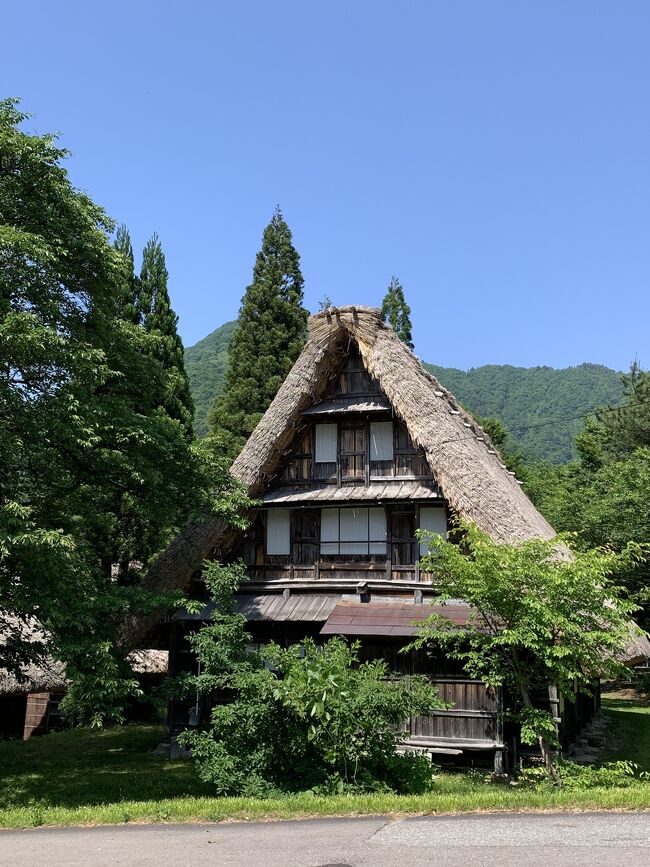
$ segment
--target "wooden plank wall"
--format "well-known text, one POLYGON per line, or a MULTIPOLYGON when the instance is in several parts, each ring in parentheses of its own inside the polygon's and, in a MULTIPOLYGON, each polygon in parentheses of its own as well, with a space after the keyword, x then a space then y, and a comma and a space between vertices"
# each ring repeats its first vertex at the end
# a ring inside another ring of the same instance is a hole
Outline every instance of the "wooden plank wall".
POLYGON ((33 733, 44 733, 47 729, 48 710, 50 699, 50 692, 43 693, 29 693, 27 699, 23 739, 28 739, 33 733))
POLYGON ((438 741, 454 740, 496 744, 502 741, 501 724, 499 718, 499 695, 495 691, 488 689, 480 682, 460 679, 432 678, 432 684, 436 686, 442 699, 453 706, 448 710, 433 711, 430 715, 414 717, 409 721, 409 737, 425 740, 438 741))

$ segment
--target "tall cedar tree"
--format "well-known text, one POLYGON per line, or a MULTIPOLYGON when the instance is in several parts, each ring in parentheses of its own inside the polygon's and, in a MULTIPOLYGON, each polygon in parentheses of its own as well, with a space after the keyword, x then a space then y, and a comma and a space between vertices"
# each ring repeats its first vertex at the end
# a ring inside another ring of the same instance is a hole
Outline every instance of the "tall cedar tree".
POLYGON ((135 324, 141 324, 141 313, 139 305, 139 292, 138 279, 135 274, 134 265, 134 255, 130 235, 127 226, 122 224, 117 228, 114 247, 123 259, 123 274, 120 281, 120 291, 118 297, 118 316, 135 324))
POLYGON ((256 258, 252 282, 247 288, 242 301, 236 328, 228 349, 228 364, 224 393, 216 400, 210 415, 210 422, 214 433, 220 437, 228 454, 234 458, 240 450, 274 397, 301 350, 306 338, 307 312, 303 306, 303 279, 299 263, 299 256, 292 243, 291 232, 278 207, 263 234, 262 247, 256 258))
POLYGON ((154 350, 160 339, 122 317, 126 245, 123 233, 121 254, 107 240, 113 226, 103 210, 71 185, 62 163, 66 156, 51 136, 28 135, 19 128, 25 117, 12 99, 0 103, 0 541, 0 667, 19 675, 23 665, 39 660, 47 648, 27 626, 37 620, 49 633, 47 652, 64 661, 74 692, 83 697, 98 720, 131 688, 115 648, 116 619, 145 603, 139 587, 112 581, 111 564, 137 561, 148 563, 207 498, 203 470, 180 424, 158 410, 166 394, 166 375, 154 350))
POLYGON ((154 233, 144 248, 140 277, 138 283, 138 300, 142 315, 142 323, 147 332, 158 337, 157 356, 166 375, 166 393, 163 407, 169 416, 180 421, 187 434, 191 438, 194 407, 190 391, 189 380, 185 369, 183 343, 177 331, 178 317, 171 306, 168 288, 168 274, 164 255, 158 236, 154 233))
POLYGON ((403 289, 398 279, 394 275, 382 303, 382 320, 390 324, 401 341, 411 349, 413 349, 410 315, 411 311, 409 306, 406 302, 403 289))

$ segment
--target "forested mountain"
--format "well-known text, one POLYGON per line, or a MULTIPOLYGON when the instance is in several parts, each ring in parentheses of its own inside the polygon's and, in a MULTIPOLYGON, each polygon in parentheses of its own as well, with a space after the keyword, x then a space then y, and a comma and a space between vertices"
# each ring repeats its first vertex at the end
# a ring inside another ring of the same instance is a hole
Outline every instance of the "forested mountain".
POLYGON ((185 350, 185 368, 190 380, 190 386, 195 408, 195 430, 198 436, 204 436, 208 431, 208 415, 215 397, 221 394, 223 389, 227 364, 227 349, 236 325, 236 320, 225 323, 198 342, 185 350))
MULTIPOLYGON (((579 417, 598 406, 619 403, 622 398, 620 374, 604 366, 586 363, 578 366, 561 369, 546 367, 522 368, 505 365, 487 365, 466 371, 429 364, 424 364, 470 411, 484 417, 491 416, 499 418, 511 432, 510 448, 521 452, 527 461, 542 460, 561 463, 573 458, 573 438, 580 428, 579 417), (566 419, 554 424, 541 424, 554 419, 566 419)), ((195 430, 200 436, 208 432, 207 416, 214 399, 222 391, 227 360, 227 347, 235 326, 235 322, 228 322, 186 350, 185 361, 195 404, 195 430)))
POLYGON ((484 417, 496 417, 504 423, 510 432, 510 448, 520 452, 526 461, 545 460, 555 463, 562 463, 574 457, 573 441, 581 426, 581 417, 598 406, 618 404, 623 396, 620 374, 602 365, 585 363, 577 366, 560 369, 548 367, 519 368, 508 365, 487 365, 465 371, 428 364, 424 364, 470 411, 484 417), (565 420, 549 424, 544 422, 557 419, 565 420))

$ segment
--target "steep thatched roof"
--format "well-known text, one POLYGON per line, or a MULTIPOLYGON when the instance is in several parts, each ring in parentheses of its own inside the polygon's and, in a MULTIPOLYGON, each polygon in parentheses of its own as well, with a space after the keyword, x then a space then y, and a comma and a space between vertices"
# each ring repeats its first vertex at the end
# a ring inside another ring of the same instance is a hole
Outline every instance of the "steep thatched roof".
POLYGON ((68 685, 62 665, 50 659, 45 659, 41 664, 28 666, 23 671, 24 679, 18 680, 13 674, 0 668, 0 696, 18 695, 34 692, 50 692, 65 689, 68 685))
POLYGON ((62 665, 49 657, 46 650, 47 636, 39 623, 33 618, 22 619, 14 615, 4 613, 0 619, 0 645, 5 653, 11 653, 10 649, 14 643, 18 646, 22 644, 30 645, 32 662, 18 666, 20 677, 15 672, 0 668, 0 696, 20 694, 32 692, 48 692, 66 687, 65 673, 62 665))
MULTIPOLYGON (((279 469, 284 454, 290 447, 304 411, 324 398, 352 342, 357 344, 364 364, 407 427, 413 442, 423 448, 442 493, 456 513, 473 521, 496 541, 510 542, 542 537, 550 540, 555 534, 552 528, 530 502, 511 473, 507 471, 483 430, 444 387, 424 369, 418 359, 381 320, 379 309, 364 307, 341 307, 328 310, 310 317, 307 343, 273 401, 232 466, 232 475, 244 485, 251 498, 260 495, 279 469)), ((184 589, 205 558, 225 554, 237 536, 216 519, 203 523, 190 523, 151 567, 146 584, 156 590, 184 589)), ((132 618, 125 626, 125 642, 132 647, 159 618, 132 618)))
MULTIPOLYGON (((38 664, 25 667, 22 671, 23 677, 19 679, 5 669, 0 669, 0 696, 20 695, 35 692, 51 692, 68 689, 69 683, 66 676, 64 667, 61 663, 47 657, 38 664)), ((144 649, 132 651, 127 658, 134 672, 140 674, 166 674, 168 667, 168 650, 144 649)))
POLYGON ((274 400, 232 466, 232 474, 246 486, 252 497, 262 492, 266 480, 276 472, 283 451, 290 446, 301 413, 322 396, 340 357, 353 339, 358 346, 363 362, 405 424, 414 443, 424 449, 431 469, 446 499, 457 513, 471 520, 498 542, 512 542, 535 538, 553 538, 554 531, 529 500, 513 476, 507 471, 483 430, 440 383, 423 368, 419 360, 397 337, 392 328, 382 323, 379 310, 365 307, 348 307, 329 310, 311 317, 309 324, 309 340, 274 400))

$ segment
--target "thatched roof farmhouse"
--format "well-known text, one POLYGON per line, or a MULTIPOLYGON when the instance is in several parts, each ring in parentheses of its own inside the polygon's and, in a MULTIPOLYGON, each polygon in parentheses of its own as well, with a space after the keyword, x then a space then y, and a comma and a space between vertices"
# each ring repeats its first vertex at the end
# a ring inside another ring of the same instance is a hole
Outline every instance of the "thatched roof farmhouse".
MULTIPOLYGON (((415 534, 418 528, 444 534, 455 517, 467 517, 498 543, 554 538, 554 530, 531 503, 482 428, 383 322, 378 310, 364 306, 329 309, 310 318, 307 344, 232 467, 232 474, 256 502, 247 532, 234 530, 218 520, 190 525, 157 560, 147 577, 150 588, 158 590, 177 588, 196 593, 204 560, 244 560, 250 578, 238 594, 237 608, 246 616, 253 641, 299 642, 304 637, 340 635, 360 638, 365 656, 383 656, 397 672, 427 672, 454 708, 410 721, 408 743, 433 753, 494 752, 498 767, 505 747, 500 694, 469 678, 449 661, 399 652, 419 621, 429 613, 435 577, 419 570, 421 547, 415 534)), ((170 671, 191 670, 193 663, 186 639, 199 621, 209 618, 211 607, 208 600, 202 613, 177 612, 170 621, 170 671)), ((175 703, 170 710, 170 729, 183 728, 200 710, 175 703)), ((124 642, 135 647, 157 618, 128 622, 124 642)), ((466 604, 447 604, 445 614, 461 625, 471 616, 466 604)), ((595 709, 588 703, 575 709, 574 728, 595 709)), ((635 658, 650 651, 644 638, 629 650, 635 658)))

